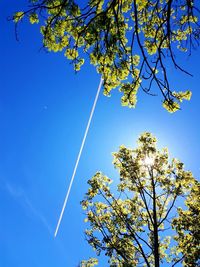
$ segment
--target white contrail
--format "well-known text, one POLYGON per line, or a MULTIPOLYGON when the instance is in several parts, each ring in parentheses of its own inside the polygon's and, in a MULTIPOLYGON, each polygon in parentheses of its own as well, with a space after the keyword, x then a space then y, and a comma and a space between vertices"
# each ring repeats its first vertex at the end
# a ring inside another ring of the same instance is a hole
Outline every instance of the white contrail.
POLYGON ((54 235, 55 238, 58 232, 59 228, 63 215, 68 199, 71 189, 75 176, 76 172, 79 162, 82 152, 84 145, 88 132, 91 122, 96 105, 99 95, 103 80, 102 78, 101 78, 97 91, 96 95, 92 108, 89 119, 87 125, 84 135, 79 152, 74 169, 70 183, 67 191, 63 205, 58 222, 56 228, 54 235))

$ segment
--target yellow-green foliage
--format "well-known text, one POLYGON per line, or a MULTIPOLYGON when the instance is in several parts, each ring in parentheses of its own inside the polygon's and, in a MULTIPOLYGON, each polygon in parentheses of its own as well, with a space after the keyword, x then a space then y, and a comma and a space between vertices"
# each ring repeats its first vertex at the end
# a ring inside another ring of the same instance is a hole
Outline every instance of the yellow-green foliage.
POLYGON ((120 179, 116 191, 111 184, 112 180, 98 171, 88 182, 89 188, 84 199, 81 203, 86 215, 86 221, 88 228, 85 232, 88 242, 99 255, 101 251, 105 251, 109 259, 109 266, 120 266, 122 267, 143 266, 145 261, 146 266, 155 267, 156 234, 158 235, 159 245, 157 245, 160 264, 167 265, 167 261, 172 267, 176 261, 181 262, 183 266, 194 267, 200 258, 200 184, 193 176, 191 172, 184 169, 184 164, 176 158, 170 159, 167 148, 158 151, 156 144, 157 140, 153 135, 147 132, 139 136, 137 149, 131 149, 122 145, 117 152, 113 153, 114 159, 113 163, 115 167, 119 172, 120 179), (186 198, 185 204, 182 202, 186 198), (177 206, 181 204, 181 209, 177 206))
POLYGON ((90 258, 89 260, 85 260, 81 261, 80 267, 92 267, 98 265, 98 260, 95 258, 90 258))
POLYGON ((96 67, 98 72, 101 74, 104 81, 104 94, 109 95, 113 88, 118 88, 122 94, 121 102, 124 106, 135 107, 137 100, 137 93, 139 88, 147 88, 143 84, 144 78, 149 80, 152 88, 152 83, 159 88, 164 98, 163 107, 169 111, 173 112, 179 109, 181 100, 189 100, 191 94, 188 90, 184 93, 180 92, 172 92, 168 83, 168 78, 166 70, 163 66, 166 55, 171 57, 173 63, 175 59, 173 55, 175 51, 187 52, 190 42, 198 35, 195 35, 198 28, 198 21, 194 1, 189 1, 185 0, 181 1, 151 0, 123 0, 119 1, 93 0, 88 1, 85 8, 81 9, 75 1, 53 0, 50 1, 32 0, 33 6, 26 13, 18 12, 14 15, 14 21, 17 22, 23 18, 24 14, 28 15, 31 24, 38 23, 39 19, 42 25, 40 29, 43 36, 44 47, 53 52, 63 51, 65 56, 69 59, 73 61, 75 70, 78 71, 84 62, 81 56, 84 52, 89 55, 90 63, 96 67))
POLYGON ((23 17, 24 16, 24 12, 20 11, 21 12, 16 12, 13 17, 13 18, 16 23, 20 21, 23 17))
POLYGON ((31 24, 39 23, 38 15, 35 13, 33 13, 29 15, 29 19, 31 24))

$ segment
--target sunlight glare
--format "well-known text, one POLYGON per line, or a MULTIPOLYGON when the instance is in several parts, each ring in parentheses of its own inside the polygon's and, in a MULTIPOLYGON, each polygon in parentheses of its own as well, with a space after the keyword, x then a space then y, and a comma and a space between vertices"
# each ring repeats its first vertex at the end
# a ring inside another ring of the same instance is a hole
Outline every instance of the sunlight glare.
POLYGON ((152 166, 154 164, 154 160, 155 160, 153 156, 147 156, 146 158, 145 156, 144 163, 144 164, 148 166, 152 166))

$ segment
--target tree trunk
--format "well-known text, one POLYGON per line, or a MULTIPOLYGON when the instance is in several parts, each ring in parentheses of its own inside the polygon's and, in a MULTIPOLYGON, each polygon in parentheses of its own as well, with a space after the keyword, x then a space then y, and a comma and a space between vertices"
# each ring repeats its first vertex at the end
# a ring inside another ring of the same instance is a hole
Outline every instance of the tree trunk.
POLYGON ((155 267, 160 267, 160 262, 159 251, 159 247, 158 230, 157 215, 156 198, 155 181, 154 182, 153 171, 151 174, 152 181, 153 195, 153 227, 154 231, 153 236, 154 242, 153 247, 154 259, 155 267))

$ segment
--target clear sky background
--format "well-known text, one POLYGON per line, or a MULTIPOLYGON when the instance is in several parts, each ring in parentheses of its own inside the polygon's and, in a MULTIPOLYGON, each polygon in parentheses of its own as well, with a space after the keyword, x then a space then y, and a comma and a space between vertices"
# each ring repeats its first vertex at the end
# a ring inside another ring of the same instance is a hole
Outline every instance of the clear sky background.
MULTIPOLYGON (((179 158, 185 163, 186 169, 191 170, 197 178, 200 172, 199 156, 200 148, 200 93, 199 89, 200 81, 200 73, 199 69, 200 55, 199 51, 194 51, 192 57, 184 57, 180 62, 194 75, 193 79, 171 69, 171 81, 175 89, 184 90, 190 88, 193 93, 192 100, 182 105, 182 110, 174 114, 170 114, 161 107, 161 97, 152 97, 140 92, 136 110, 120 106, 120 93, 114 90, 111 98, 104 97, 101 93, 86 142, 70 197, 57 238, 55 240, 53 235, 72 173, 81 142, 100 79, 93 66, 86 64, 79 73, 75 74, 72 67, 62 54, 47 53, 40 49, 42 45, 38 27, 23 23, 19 29, 19 43, 15 40, 14 24, 5 19, 15 11, 19 11, 26 1, 1 1, 0 8, 1 56, 0 65, 0 266, 7 267, 75 267, 81 259, 86 259, 90 256, 95 256, 92 250, 86 243, 83 232, 86 226, 84 222, 84 215, 79 203, 87 190, 87 181, 99 169, 116 181, 117 175, 113 168, 111 152, 116 151, 121 144, 134 147, 138 136, 145 131, 150 131, 157 137, 159 147, 168 147, 171 156, 179 158)), ((108 266, 102 262, 101 267, 108 266)))

